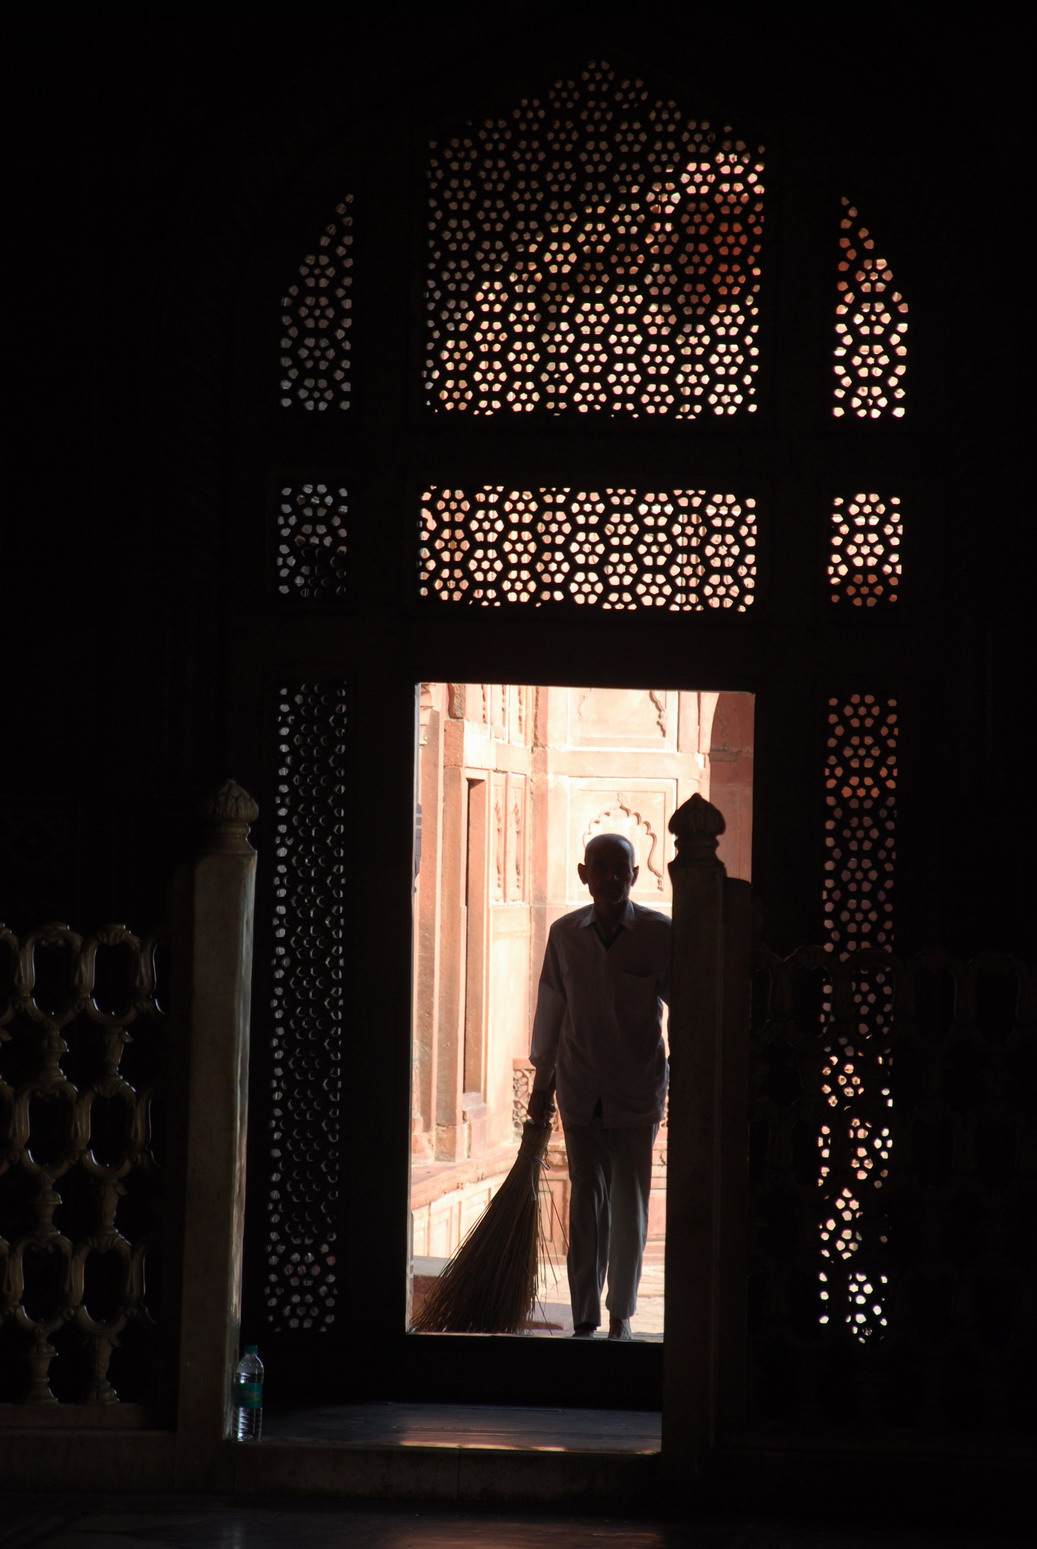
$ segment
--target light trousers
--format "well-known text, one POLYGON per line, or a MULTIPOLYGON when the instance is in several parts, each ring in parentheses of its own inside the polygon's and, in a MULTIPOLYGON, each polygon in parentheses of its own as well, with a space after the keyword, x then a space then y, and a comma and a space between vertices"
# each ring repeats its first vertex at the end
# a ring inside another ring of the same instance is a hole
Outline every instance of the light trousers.
POLYGON ((597 1118, 585 1126, 564 1126, 570 1184, 568 1276, 574 1325, 601 1323, 601 1294, 608 1277, 607 1309, 613 1318, 629 1318, 635 1313, 647 1234, 653 1146, 658 1124, 605 1129, 597 1118))

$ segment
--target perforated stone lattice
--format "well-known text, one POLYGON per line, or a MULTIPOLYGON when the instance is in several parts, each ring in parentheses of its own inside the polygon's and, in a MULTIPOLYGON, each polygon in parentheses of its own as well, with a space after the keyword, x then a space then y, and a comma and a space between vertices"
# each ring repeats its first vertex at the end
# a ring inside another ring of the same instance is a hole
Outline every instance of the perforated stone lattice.
POLYGON ((676 104, 599 62, 500 116, 431 147, 427 388, 433 410, 475 414, 576 411, 681 418, 755 411, 763 206, 763 149, 749 147, 728 128, 690 121, 676 104))
POLYGON ((299 266, 297 277, 282 299, 281 378, 281 405, 287 408, 296 403, 309 410, 348 409, 350 400, 349 364, 350 360, 352 233, 351 196, 336 206, 335 217, 327 226, 315 251, 307 255, 299 266))
POLYGON ((278 593, 283 597, 307 601, 344 596, 347 588, 347 490, 315 482, 281 488, 277 514, 276 576, 278 593))
MULTIPOLYGON (((833 1021, 833 1039, 825 1050, 820 1077, 822 1101, 829 1111, 818 1130, 819 1180, 824 1207, 819 1237, 827 1267, 820 1275, 823 1323, 833 1315, 848 1325, 858 1340, 867 1340, 886 1325, 886 1276, 880 1268, 859 1262, 874 1254, 879 1195, 888 1174, 892 1147, 890 1074, 879 1048, 888 1034, 893 981, 880 965, 872 973, 860 966, 841 1007, 824 1004, 822 1013, 833 1021)), ((897 768, 897 715, 895 701, 881 701, 869 695, 829 701, 826 773, 826 853, 823 897, 828 943, 841 956, 891 946, 897 768)), ((866 496, 852 503, 873 510, 866 496)))
POLYGON ((272 1102, 265 1303, 271 1329, 328 1331, 336 1317, 337 1210, 342 1159, 341 1104, 346 886, 346 816, 342 787, 347 719, 345 685, 337 681, 288 685, 280 689, 278 708, 279 757, 276 814, 272 1102))
POLYGON ((534 606, 563 603, 625 611, 658 607, 670 611, 747 610, 755 599, 757 506, 752 498, 701 491, 639 492, 626 489, 583 491, 569 489, 509 490, 502 486, 485 486, 470 490, 431 488, 422 495, 419 595, 449 603, 494 607, 520 603, 534 606))
POLYGON ((88 939, 57 923, 19 940, 0 926, 0 1342, 0 1398, 37 1405, 60 1402, 116 1403, 120 1397, 146 1402, 157 1397, 157 1251, 159 1166, 154 1130, 166 1018, 157 991, 156 937, 141 941, 122 926, 107 926, 88 939))
POLYGON ((1030 1293, 1037 1182, 1029 1162, 1037 1117, 1037 984, 1031 968, 1007 956, 984 954, 966 964, 935 950, 905 960, 888 951, 860 952, 842 960, 824 947, 803 947, 784 961, 765 951, 758 953, 754 972, 750 1172, 749 1413, 756 1418, 810 1425, 834 1423, 985 1431, 1034 1429, 1031 1366, 1037 1347, 1037 1311, 1030 1293), (832 1054, 851 1047, 850 1070, 832 1054), (819 1178, 819 1136, 829 1156, 819 1178), (832 1203, 846 1200, 846 1220, 832 1203))
POLYGON ((826 770, 826 852, 823 902, 827 940, 840 953, 891 945, 895 846, 895 813, 898 719, 895 699, 883 700, 864 694, 853 694, 845 700, 829 700, 826 770))
POLYGON ((902 517, 900 497, 861 492, 847 497, 834 497, 831 526, 829 566, 830 599, 833 604, 865 609, 891 604, 897 600, 902 571, 901 560, 902 517))
POLYGON ((843 197, 836 320, 834 415, 876 420, 883 417, 902 418, 905 412, 907 356, 908 304, 894 285, 893 270, 849 201, 843 197))

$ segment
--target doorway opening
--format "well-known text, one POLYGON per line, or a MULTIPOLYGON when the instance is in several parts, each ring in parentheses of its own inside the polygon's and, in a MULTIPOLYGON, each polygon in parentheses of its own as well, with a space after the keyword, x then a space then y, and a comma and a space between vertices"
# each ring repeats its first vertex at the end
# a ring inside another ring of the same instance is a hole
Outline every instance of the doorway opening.
MULTIPOLYGON (((538 980, 549 928, 559 916, 590 901, 576 871, 587 841, 596 833, 619 832, 631 841, 640 870, 631 897, 636 902, 669 914, 672 841, 667 825, 675 809, 696 792, 720 807, 727 825, 718 850, 730 876, 751 879, 754 695, 737 691, 425 682, 418 687, 411 1123, 411 1252, 408 1320, 506 1177, 515 1157, 533 1075, 527 1056, 538 980)), ((568 1179, 562 1130, 556 1128, 549 1149, 541 1220, 548 1252, 541 1274, 540 1305, 529 1332, 546 1336, 571 1333, 566 1278, 568 1179)), ((662 1123, 655 1149, 645 1268, 633 1330, 640 1339, 661 1340, 663 1332, 667 1127, 662 1123)))

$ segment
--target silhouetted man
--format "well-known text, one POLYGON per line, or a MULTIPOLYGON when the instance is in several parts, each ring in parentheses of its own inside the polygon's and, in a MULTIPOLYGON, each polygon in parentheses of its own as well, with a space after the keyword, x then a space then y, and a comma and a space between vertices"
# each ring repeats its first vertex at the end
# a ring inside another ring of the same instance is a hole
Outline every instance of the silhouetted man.
POLYGON ((667 1063, 662 1036, 662 1003, 668 1000, 671 949, 669 917, 631 902, 629 894, 638 874, 633 847, 623 836, 601 833, 589 842, 578 874, 589 890, 593 903, 561 918, 551 927, 540 981, 530 1055, 536 1072, 527 1114, 533 1123, 550 1122, 555 1091, 565 1137, 571 1186, 567 1267, 575 1337, 592 1337, 601 1321, 601 1292, 608 1279, 609 1340, 630 1340, 646 1241, 653 1146, 666 1099, 667 1063))

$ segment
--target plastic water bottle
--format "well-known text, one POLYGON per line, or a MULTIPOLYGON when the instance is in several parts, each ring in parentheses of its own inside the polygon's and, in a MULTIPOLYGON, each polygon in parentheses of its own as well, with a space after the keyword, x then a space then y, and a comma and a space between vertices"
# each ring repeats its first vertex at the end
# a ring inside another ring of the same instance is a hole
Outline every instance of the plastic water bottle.
POLYGON ((255 1345, 247 1345, 243 1356, 235 1369, 233 1402, 235 1413, 235 1434, 238 1441, 260 1440, 262 1426, 264 1369, 255 1345))

